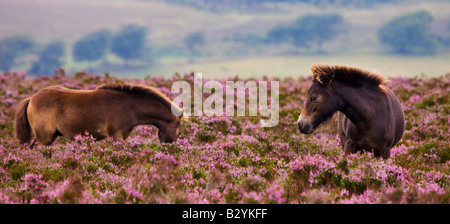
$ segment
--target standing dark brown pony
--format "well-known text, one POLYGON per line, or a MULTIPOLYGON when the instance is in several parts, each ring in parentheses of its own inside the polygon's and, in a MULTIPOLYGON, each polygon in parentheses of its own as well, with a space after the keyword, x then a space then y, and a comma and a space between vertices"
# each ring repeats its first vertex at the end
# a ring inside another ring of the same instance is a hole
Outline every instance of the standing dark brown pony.
POLYGON ((345 155, 363 150, 373 152, 376 157, 382 156, 385 160, 390 157, 390 150, 395 144, 399 142, 403 135, 405 123, 403 110, 399 101, 393 93, 383 84, 387 82, 382 76, 357 68, 342 66, 315 65, 311 67, 314 77, 313 82, 308 92, 305 106, 298 120, 298 127, 301 133, 308 134, 312 133, 320 124, 332 117, 335 112, 339 110, 338 129, 340 139, 345 155))
POLYGON ((175 142, 180 132, 179 130, 183 114, 181 109, 175 105, 163 94, 154 88, 142 85, 115 84, 111 85, 103 85, 94 90, 73 90, 58 86, 49 87, 41 90, 30 98, 23 100, 18 107, 15 116, 15 133, 21 144, 30 143, 33 131, 38 142, 45 145, 49 145, 59 136, 64 136, 73 139, 76 135, 87 132, 99 140, 106 137, 127 138, 135 126, 148 124, 156 126, 159 130, 158 135, 161 142, 175 142), (180 116, 173 115, 171 107, 173 107, 180 116))

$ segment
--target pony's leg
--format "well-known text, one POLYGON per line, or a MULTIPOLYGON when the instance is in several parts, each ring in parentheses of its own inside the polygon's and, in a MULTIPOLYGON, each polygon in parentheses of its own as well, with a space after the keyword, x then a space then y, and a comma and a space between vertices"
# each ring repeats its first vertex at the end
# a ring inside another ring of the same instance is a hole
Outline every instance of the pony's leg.
POLYGON ((383 147, 385 148, 378 149, 374 149, 374 156, 376 157, 380 157, 380 155, 383 159, 387 159, 390 158, 390 148, 388 147, 383 147))
POLYGON ((34 138, 33 139, 29 147, 29 149, 33 149, 36 143, 36 140, 38 139, 34 138))
POLYGON ((55 132, 51 133, 49 132, 45 133, 41 132, 36 132, 36 137, 39 143, 43 144, 44 145, 48 145, 52 144, 54 140, 55 140, 57 136, 55 132))
POLYGON ((122 137, 124 140, 131 134, 131 130, 128 131, 128 130, 124 132, 123 131, 122 137))
POLYGON ((110 127, 107 128, 107 131, 108 137, 111 137, 119 139, 120 138, 124 140, 130 135, 132 130, 133 130, 133 127, 129 128, 125 128, 117 129, 110 126, 110 127))
POLYGON ((343 120, 347 117, 340 112, 338 112, 338 132, 340 140, 340 144, 343 149, 345 149, 345 144, 346 140, 345 131, 346 122, 343 120))
POLYGON ((389 151, 391 151, 390 148, 385 148, 382 152, 382 158, 385 159, 389 159, 390 157, 391 152, 389 151))
POLYGON ((356 150, 357 148, 355 144, 349 140, 345 140, 347 141, 344 144, 344 148, 343 146, 344 152, 345 153, 343 154, 348 155, 352 153, 356 153, 356 150))
POLYGON ((37 140, 38 142, 44 145, 51 145, 58 135, 55 128, 53 128, 51 124, 47 123, 40 123, 32 126, 37 140))
POLYGON ((36 110, 33 106, 33 101, 30 101, 31 108, 28 109, 28 117, 29 123, 34 133, 35 137, 40 144, 46 145, 50 145, 55 139, 58 135, 56 133, 56 126, 55 113, 51 110, 36 110))

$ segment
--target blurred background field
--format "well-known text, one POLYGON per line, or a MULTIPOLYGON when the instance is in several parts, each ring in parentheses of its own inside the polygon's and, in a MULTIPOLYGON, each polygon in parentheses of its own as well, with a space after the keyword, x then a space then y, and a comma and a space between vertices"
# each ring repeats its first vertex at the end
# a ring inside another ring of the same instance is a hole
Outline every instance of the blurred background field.
POLYGON ((419 1, 415 0, 287 0, 280 1, 266 0, 250 0, 246 1, 230 0, 209 1, 201 0, 76 0, 1 0, 0 5, 0 71, 26 72, 32 76, 51 75, 56 68, 63 66, 70 76, 79 71, 101 74, 108 73, 113 76, 142 78, 148 76, 170 77, 175 73, 202 72, 206 78, 218 78, 238 75, 245 78, 266 76, 285 77, 289 76, 296 77, 310 75, 310 65, 318 63, 341 64, 362 67, 389 77, 411 77, 423 75, 437 77, 450 73, 450 0, 419 1))

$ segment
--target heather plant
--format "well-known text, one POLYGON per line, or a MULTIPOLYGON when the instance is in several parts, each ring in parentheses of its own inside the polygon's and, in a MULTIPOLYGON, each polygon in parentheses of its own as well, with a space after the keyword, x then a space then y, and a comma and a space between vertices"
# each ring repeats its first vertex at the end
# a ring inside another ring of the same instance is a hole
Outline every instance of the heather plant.
MULTIPOLYGON (((9 73, 0 74, 0 203, 176 203, 369 203, 449 203, 450 197, 449 94, 450 86, 449 75, 436 78, 393 78, 387 84, 399 98, 405 112, 406 125, 404 137, 392 150, 390 159, 384 160, 376 158, 370 153, 354 154, 344 157, 336 130, 337 116, 324 124, 313 135, 301 135, 297 129, 296 122, 301 110, 312 77, 295 79, 289 78, 279 80, 279 124, 274 127, 260 127, 261 116, 191 116, 189 121, 182 124, 181 135, 177 142, 161 144, 157 137, 157 128, 150 126, 137 126, 126 140, 109 138, 98 141, 87 133, 82 133, 73 140, 60 137, 50 146, 38 145, 31 149, 19 144, 13 133, 13 121, 16 105, 23 99, 50 85, 60 85, 75 89, 92 89, 104 83, 121 82, 154 86, 173 99, 177 95, 171 92, 171 84, 180 79, 192 84, 194 79, 192 74, 176 75, 170 78, 150 77, 143 79, 120 78, 78 72, 72 77, 65 76, 61 68, 54 76, 29 77, 25 74, 9 73)), ((239 81, 239 77, 218 80, 223 86, 227 80, 239 81)), ((205 93, 203 99, 210 95, 205 93)))

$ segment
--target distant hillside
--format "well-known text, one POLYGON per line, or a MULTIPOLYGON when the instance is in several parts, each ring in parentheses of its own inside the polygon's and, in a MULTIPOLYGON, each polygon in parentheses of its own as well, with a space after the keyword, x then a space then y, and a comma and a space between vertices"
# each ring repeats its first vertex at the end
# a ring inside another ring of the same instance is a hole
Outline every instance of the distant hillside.
MULTIPOLYGON (((295 49, 289 45, 273 46, 262 42, 270 29, 281 24, 287 24, 306 14, 340 14, 345 22, 345 33, 337 36, 323 45, 326 53, 322 59, 336 58, 346 55, 382 55, 387 52, 385 47, 381 45, 376 36, 377 29, 388 20, 404 13, 424 9, 430 12, 434 18, 432 26, 433 30, 441 35, 450 35, 450 29, 446 28, 450 21, 450 1, 378 1, 388 3, 372 4, 359 4, 370 1, 342 0, 330 5, 328 1, 286 1, 276 2, 267 0, 257 1, 217 1, 189 0, 145 1, 123 0, 111 1, 105 0, 81 1, 59 0, 40 0, 36 1, 18 0, 1 0, 0 5, 0 39, 20 34, 26 34, 32 37, 42 46, 56 40, 62 40, 67 50, 67 56, 64 60, 64 66, 70 73, 87 68, 87 64, 74 61, 71 55, 73 44, 87 34, 103 29, 108 29, 115 32, 125 25, 134 24, 145 27, 149 30, 147 38, 149 49, 145 60, 152 60, 151 66, 140 62, 134 67, 123 68, 121 59, 109 53, 104 61, 92 64, 100 69, 92 72, 108 72, 121 75, 144 76, 150 74, 169 76, 176 72, 190 72, 193 68, 198 69, 215 67, 211 71, 220 74, 234 75, 244 70, 259 70, 261 58, 267 59, 284 57, 295 58, 295 49), (189 63, 189 54, 183 42, 185 37, 195 32, 201 32, 205 38, 205 44, 199 49, 193 64, 189 63), (249 63, 233 68, 226 66, 243 59, 249 63), (209 5, 222 6, 228 10, 205 10, 209 5), (256 6, 251 10, 241 10, 239 5, 256 6)), ((29 69, 29 62, 36 58, 31 56, 20 60, 25 61, 14 68, 17 72, 29 69)), ((298 68, 284 68, 280 73, 287 74, 294 74, 298 68)), ((439 52, 438 58, 449 58, 450 52, 439 52)), ((435 65, 441 75, 447 69, 439 69, 443 66, 435 65)), ((308 51, 304 51, 299 59, 308 57, 308 51)), ((428 72, 429 67, 417 72, 428 72)), ((279 75, 272 73, 266 75, 279 75)))

